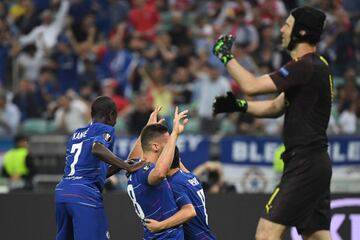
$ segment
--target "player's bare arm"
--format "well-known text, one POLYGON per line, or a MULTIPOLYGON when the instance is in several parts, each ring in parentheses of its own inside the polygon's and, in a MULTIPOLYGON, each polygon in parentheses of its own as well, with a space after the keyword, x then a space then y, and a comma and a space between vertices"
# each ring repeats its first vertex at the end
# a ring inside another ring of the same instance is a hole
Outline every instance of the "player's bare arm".
POLYGON ((175 214, 172 216, 160 222, 153 219, 144 219, 145 223, 145 226, 152 232, 157 232, 162 231, 166 229, 174 227, 184 223, 188 221, 197 215, 194 206, 191 204, 186 204, 175 214))
POLYGON ((272 100, 262 101, 248 101, 244 99, 236 99, 232 92, 226 92, 228 94, 216 97, 213 103, 213 114, 214 116, 220 113, 228 113, 237 112, 248 113, 256 117, 263 118, 275 118, 280 116, 284 113, 285 107, 285 100, 284 93, 282 93, 272 100))
POLYGON ((273 81, 268 74, 260 76, 261 77, 256 77, 239 64, 236 59, 232 59, 226 66, 227 69, 232 78, 237 82, 246 95, 256 95, 268 93, 274 93, 278 91, 273 81))
POLYGON ((285 100, 284 93, 279 94, 275 99, 264 101, 248 101, 248 106, 247 113, 251 114, 253 116, 261 118, 276 118, 280 116, 284 113, 285 107, 285 100))
MULTIPOLYGON (((114 165, 111 165, 108 169, 106 178, 108 178, 115 174, 116 174, 122 169, 114 165)), ((129 165, 136 164, 136 161, 133 159, 127 159, 129 160, 125 160, 125 162, 131 164, 129 165)))
POLYGON ((173 130, 171 134, 167 143, 162 151, 156 164, 154 169, 150 173, 148 177, 148 183, 151 185, 156 185, 160 182, 165 178, 167 173, 170 168, 173 158, 175 149, 176 141, 178 137, 183 131, 185 126, 188 121, 187 116, 188 110, 183 111, 180 113, 178 113, 178 107, 176 107, 173 122, 173 130))
POLYGON ((133 172, 144 166, 145 162, 142 162, 142 161, 137 164, 131 165, 120 159, 107 148, 102 144, 98 142, 95 142, 92 147, 92 154, 93 154, 98 157, 105 162, 111 165, 125 170, 129 172, 133 172))

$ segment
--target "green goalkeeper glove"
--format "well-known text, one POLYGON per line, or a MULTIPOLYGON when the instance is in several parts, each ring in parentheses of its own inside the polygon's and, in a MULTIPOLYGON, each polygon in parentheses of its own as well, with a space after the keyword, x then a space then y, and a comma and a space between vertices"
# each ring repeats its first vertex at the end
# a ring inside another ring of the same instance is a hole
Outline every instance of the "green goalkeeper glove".
POLYGON ((213 54, 220 59, 221 62, 225 65, 232 59, 234 58, 233 53, 232 55, 231 50, 234 40, 234 39, 232 35, 221 35, 216 41, 213 47, 213 54))
POLYGON ((240 112, 245 113, 247 110, 248 105, 246 100, 244 99, 236 99, 232 92, 227 92, 227 94, 225 95, 220 96, 216 97, 214 102, 213 103, 213 114, 214 116, 219 113, 223 113, 240 112))

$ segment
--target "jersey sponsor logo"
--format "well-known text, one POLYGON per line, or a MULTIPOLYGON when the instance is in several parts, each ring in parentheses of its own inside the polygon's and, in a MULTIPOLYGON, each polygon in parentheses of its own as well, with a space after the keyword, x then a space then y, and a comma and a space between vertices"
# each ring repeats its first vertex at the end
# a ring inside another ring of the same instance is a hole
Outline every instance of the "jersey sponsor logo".
POLYGON ((289 74, 288 70, 283 67, 281 69, 280 67, 279 73, 282 75, 280 76, 287 77, 289 74))
POLYGON ((112 139, 110 134, 108 133, 104 133, 103 136, 104 140, 108 142, 110 142, 112 139))
POLYGON ((188 180, 189 183, 193 186, 199 185, 199 183, 197 179, 196 178, 196 177, 193 178, 188 180))

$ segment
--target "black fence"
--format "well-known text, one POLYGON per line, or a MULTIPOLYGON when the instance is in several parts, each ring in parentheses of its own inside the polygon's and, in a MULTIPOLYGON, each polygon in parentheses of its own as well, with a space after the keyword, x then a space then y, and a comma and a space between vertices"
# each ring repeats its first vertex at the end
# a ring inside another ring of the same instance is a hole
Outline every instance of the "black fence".
MULTIPOLYGON (((0 195, 0 240, 22 240, 26 239, 37 240, 44 240, 55 239, 55 230, 54 199, 51 193, 15 193, 0 195)), ((207 208, 210 226, 219 240, 249 240, 254 239, 255 231, 258 219, 268 198, 268 195, 256 194, 225 194, 213 195, 207 194, 207 208)), ((128 240, 137 239, 142 239, 142 227, 135 213, 130 200, 126 194, 117 193, 117 194, 109 193, 105 195, 105 207, 107 212, 110 228, 111 239, 124 239, 128 240)), ((356 195, 344 195, 333 195, 332 208, 333 208, 332 225, 332 231, 333 239, 340 240, 360 240, 360 194, 356 195)), ((289 230, 286 234, 285 239, 299 239, 292 236, 289 230)))

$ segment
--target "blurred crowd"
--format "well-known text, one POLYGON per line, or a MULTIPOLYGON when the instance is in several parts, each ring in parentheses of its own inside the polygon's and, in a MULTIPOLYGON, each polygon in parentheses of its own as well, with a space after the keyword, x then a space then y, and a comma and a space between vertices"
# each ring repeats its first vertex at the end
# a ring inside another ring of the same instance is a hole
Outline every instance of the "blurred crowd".
MULTIPOLYGON (((335 95, 333 111, 329 129, 329 134, 359 134, 360 104, 360 2, 356 0, 240 0, 233 1, 215 0, 18 0, 5 0, 0 2, 0 138, 12 137, 19 132, 52 133, 69 133, 90 121, 90 103, 96 96, 105 95, 112 97, 116 104, 118 112, 117 134, 139 134, 154 106, 163 105, 162 115, 166 120, 176 105, 191 110, 188 131, 193 133, 210 134, 281 134, 282 119, 255 119, 247 115, 235 114, 212 117, 212 102, 214 97, 231 90, 239 97, 244 97, 241 90, 229 76, 222 64, 211 52, 214 41, 220 34, 231 33, 236 37, 233 52, 238 61, 250 71, 257 75, 271 72, 289 60, 288 54, 280 48, 280 28, 292 8, 306 4, 320 8, 327 13, 327 22, 318 50, 332 65, 335 95)), ((262 96, 269 99, 274 96, 262 96)))

